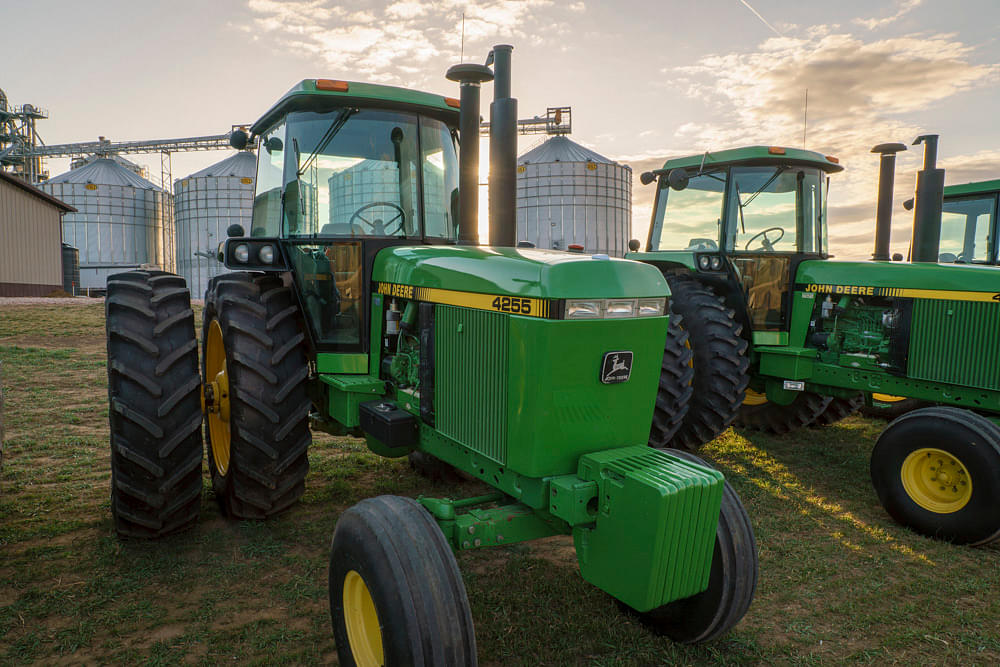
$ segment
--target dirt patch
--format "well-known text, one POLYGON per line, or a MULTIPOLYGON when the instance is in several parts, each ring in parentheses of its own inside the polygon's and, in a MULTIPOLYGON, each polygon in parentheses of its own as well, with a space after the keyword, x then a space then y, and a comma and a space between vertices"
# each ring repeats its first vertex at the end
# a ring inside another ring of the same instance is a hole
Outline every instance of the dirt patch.
POLYGON ((29 347, 45 349, 75 349, 92 354, 104 353, 106 346, 105 336, 70 336, 48 335, 18 335, 0 338, 0 345, 7 346, 29 347))

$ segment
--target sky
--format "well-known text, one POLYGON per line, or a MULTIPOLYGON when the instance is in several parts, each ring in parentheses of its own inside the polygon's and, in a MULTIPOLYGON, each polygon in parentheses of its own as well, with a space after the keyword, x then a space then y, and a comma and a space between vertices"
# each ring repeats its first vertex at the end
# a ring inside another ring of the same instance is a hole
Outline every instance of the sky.
MULTIPOLYGON (((132 140, 222 134, 235 124, 252 122, 297 81, 306 78, 334 78, 400 85, 458 97, 458 86, 443 77, 450 64, 483 61, 493 43, 513 44, 513 90, 521 118, 543 113, 548 105, 573 107, 573 140, 633 168, 633 237, 646 239, 654 186, 641 186, 637 176, 673 157, 754 144, 803 147, 837 156, 846 169, 832 177, 829 216, 831 253, 844 259, 871 255, 878 161, 869 148, 884 141, 909 144, 921 133, 940 133, 939 160, 949 184, 1000 177, 1000 3, 995 0, 713 0, 709 1, 462 0, 235 0, 111 1, 26 3, 0 0, 4 42, 0 84, 13 104, 31 103, 50 112, 38 129, 47 144, 95 140, 132 140)), ((898 157, 892 250, 906 254, 912 221, 900 203, 911 196, 921 147, 913 147, 898 157)), ((173 154, 173 178, 179 178, 226 157, 225 152, 173 154)), ((159 182, 159 155, 129 157, 149 167, 153 182, 159 182)), ((52 176, 68 169, 68 160, 49 160, 52 176)), ((519 153, 540 142, 539 137, 522 137, 519 153)), ((483 93, 484 111, 493 93, 487 86, 483 93)))

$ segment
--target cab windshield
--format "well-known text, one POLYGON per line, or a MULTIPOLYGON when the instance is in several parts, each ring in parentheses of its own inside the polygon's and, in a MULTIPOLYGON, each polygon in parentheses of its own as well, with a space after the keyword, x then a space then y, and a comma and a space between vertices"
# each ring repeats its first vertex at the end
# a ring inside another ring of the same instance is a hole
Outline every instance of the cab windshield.
POLYGON ((973 263, 986 263, 990 261, 991 230, 995 228, 994 222, 996 214, 996 194, 992 194, 946 199, 943 204, 939 261, 944 262, 973 263))
POLYGON ((258 188, 252 234, 304 239, 320 237, 433 238, 453 242, 457 237, 458 162, 455 137, 446 124, 435 119, 404 112, 344 108, 321 112, 297 112, 289 114, 283 124, 262 136, 258 164, 258 188))

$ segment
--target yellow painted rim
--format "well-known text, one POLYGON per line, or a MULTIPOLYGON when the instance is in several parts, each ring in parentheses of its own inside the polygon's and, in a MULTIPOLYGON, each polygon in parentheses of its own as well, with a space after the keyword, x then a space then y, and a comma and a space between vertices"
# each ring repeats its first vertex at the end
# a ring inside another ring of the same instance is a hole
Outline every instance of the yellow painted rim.
POLYGON ((757 406, 762 405, 768 402, 766 393, 757 392, 749 388, 747 388, 745 392, 745 397, 742 405, 753 406, 757 406))
POLYGON ((381 667, 384 663, 384 657, 381 628, 373 600, 364 579, 356 571, 352 570, 345 575, 343 590, 343 606, 346 629, 351 652, 358 667, 381 667))
POLYGON ((205 346, 205 376, 206 390, 211 389, 212 399, 206 408, 213 459, 218 473, 223 476, 227 474, 230 464, 231 448, 229 385, 227 371, 225 350, 222 333, 218 320, 214 320, 210 323, 205 346))
POLYGON ((957 457, 945 451, 935 448, 921 448, 908 455, 901 465, 901 480, 907 495, 919 506, 929 511, 940 514, 948 514, 956 512, 965 507, 971 498, 972 490, 972 482, 965 467, 957 457))
POLYGON ((876 393, 872 393, 872 399, 879 402, 886 403, 895 403, 907 400, 907 398, 903 397, 886 394, 876 393))

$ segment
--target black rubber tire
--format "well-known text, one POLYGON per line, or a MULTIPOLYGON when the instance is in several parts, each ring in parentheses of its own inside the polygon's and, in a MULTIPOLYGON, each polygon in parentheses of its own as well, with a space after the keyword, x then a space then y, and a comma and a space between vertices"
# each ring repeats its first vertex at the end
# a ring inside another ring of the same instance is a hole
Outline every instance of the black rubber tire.
POLYGON ((680 428, 689 410, 691 398, 693 394, 693 354, 688 333, 681 324, 683 316, 671 312, 664 348, 658 391, 655 404, 648 445, 658 448, 665 447, 680 428))
POLYGON ((858 412, 864 404, 864 395, 859 393, 855 397, 847 399, 843 398, 833 398, 822 412, 811 422, 807 425, 816 427, 832 425, 858 412))
MULTIPOLYGON (((741 620, 748 610, 755 594, 759 569, 758 555, 754 532, 748 515, 737 493, 726 480, 724 488, 708 589, 694 596, 676 601, 639 615, 640 620, 654 630, 679 643, 694 644, 713 640, 728 632, 741 620)), ((707 467, 713 467, 705 461, 687 451, 672 449, 666 451, 670 454, 707 467)))
POLYGON ((198 522, 202 485, 202 457, 200 381, 193 312, 185 279, 161 271, 135 271, 111 275, 108 280, 105 304, 112 486, 111 503, 114 525, 119 536, 149 539, 157 538, 186 529, 198 522))
POLYGON ((225 512, 231 517, 244 519, 265 519, 285 511, 302 496, 309 467, 307 453, 312 440, 307 420, 312 405, 307 393, 308 368, 304 334, 297 303, 290 288, 284 286, 279 277, 269 274, 230 273, 215 277, 209 283, 203 321, 203 345, 212 321, 219 320, 225 349, 230 392, 230 465, 225 475, 220 472, 213 456, 210 431, 206 424, 207 450, 214 491, 225 512))
POLYGON ((877 402, 871 406, 864 405, 861 409, 862 414, 869 417, 883 419, 887 421, 891 421, 914 410, 926 407, 932 407, 933 404, 919 399, 905 398, 902 400, 891 403, 885 403, 877 402))
POLYGON ((344 614, 344 582, 351 571, 360 575, 372 598, 380 627, 385 665, 431 666, 436 665, 477 665, 477 659, 474 627, 466 591, 453 551, 430 513, 414 500, 395 496, 381 496, 361 501, 339 516, 333 536, 329 569, 329 595, 331 619, 340 662, 344 666, 356 664, 344 614))
POLYGON ((689 334, 694 366, 693 393, 681 425, 669 441, 670 446, 693 450, 710 441, 721 433, 733 422, 741 405, 749 378, 748 372, 747 343, 740 335, 743 326, 735 320, 733 311, 725 307, 721 299, 708 288, 687 275, 666 276, 671 290, 670 312, 681 317, 678 325, 689 334))
POLYGON ((413 451, 408 456, 408 461, 411 468, 425 478, 435 482, 451 484, 456 484, 475 479, 451 465, 423 451, 413 451))
POLYGON ((883 507, 897 522, 923 535, 961 544, 984 545, 1000 538, 1000 428, 988 419, 971 411, 949 407, 932 407, 912 411, 890 423, 880 436, 872 453, 870 465, 872 483, 883 507), (902 476, 903 464, 909 454, 924 448, 933 448, 950 453, 964 466, 971 484, 971 496, 962 508, 949 513, 934 512, 917 504, 904 487, 902 476))
POLYGON ((788 433, 811 423, 826 410, 832 399, 827 396, 823 396, 810 392, 800 392, 790 404, 782 405, 769 401, 759 405, 744 405, 740 408, 736 423, 738 428, 746 428, 781 435, 788 433))

